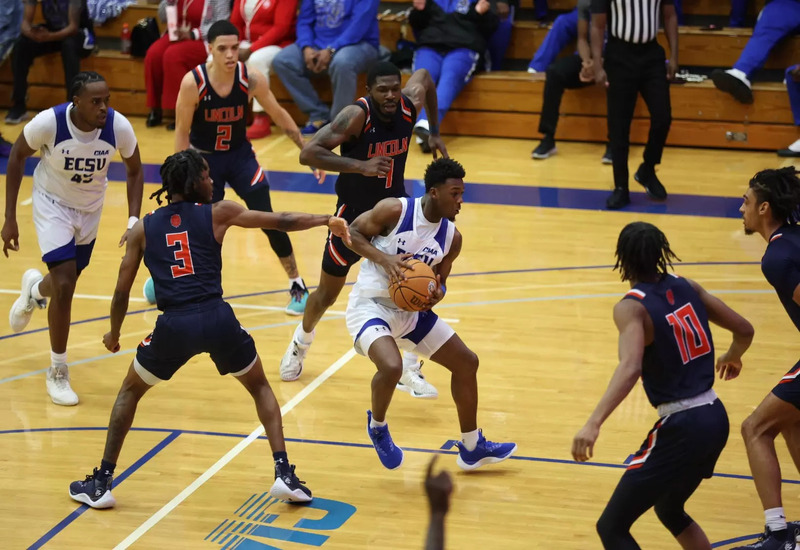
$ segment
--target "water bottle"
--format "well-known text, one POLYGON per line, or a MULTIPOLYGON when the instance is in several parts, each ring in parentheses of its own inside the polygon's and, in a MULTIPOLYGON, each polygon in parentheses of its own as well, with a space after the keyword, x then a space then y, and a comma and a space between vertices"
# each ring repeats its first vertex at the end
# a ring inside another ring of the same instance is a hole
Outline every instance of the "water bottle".
POLYGON ((128 23, 124 23, 122 29, 120 37, 121 41, 121 53, 126 54, 131 54, 131 31, 128 23))
POLYGON ((170 41, 178 41, 178 15, 177 0, 167 0, 166 10, 167 24, 167 28, 170 41))

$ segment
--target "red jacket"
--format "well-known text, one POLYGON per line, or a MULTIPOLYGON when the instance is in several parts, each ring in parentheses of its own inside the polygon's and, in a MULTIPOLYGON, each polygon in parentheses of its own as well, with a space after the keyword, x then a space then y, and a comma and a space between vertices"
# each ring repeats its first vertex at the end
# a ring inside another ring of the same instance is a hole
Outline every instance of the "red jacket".
MULTIPOLYGON (((262 0, 261 5, 254 14, 250 26, 251 52, 269 45, 276 45, 284 47, 294 42, 297 10, 297 0, 262 0)), ((242 40, 247 39, 246 26, 243 13, 243 6, 246 0, 233 0, 233 9, 230 20, 238 29, 242 40)))

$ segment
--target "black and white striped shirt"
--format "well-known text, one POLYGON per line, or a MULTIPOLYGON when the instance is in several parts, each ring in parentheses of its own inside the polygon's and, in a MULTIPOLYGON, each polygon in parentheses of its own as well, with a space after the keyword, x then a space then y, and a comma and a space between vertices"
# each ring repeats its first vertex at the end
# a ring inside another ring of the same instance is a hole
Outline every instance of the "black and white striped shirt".
POLYGON ((592 13, 607 14, 608 18, 608 28, 611 36, 624 41, 634 43, 646 43, 656 39, 659 28, 661 4, 673 5, 673 0, 592 0, 592 13))

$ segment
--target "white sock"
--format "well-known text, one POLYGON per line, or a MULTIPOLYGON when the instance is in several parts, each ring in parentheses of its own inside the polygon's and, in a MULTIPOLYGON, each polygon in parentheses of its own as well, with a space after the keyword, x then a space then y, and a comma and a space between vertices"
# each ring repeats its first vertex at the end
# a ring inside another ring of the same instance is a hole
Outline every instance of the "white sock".
POLYGON ((370 429, 386 427, 387 423, 386 421, 379 422, 375 420, 375 419, 371 417, 370 422, 370 429))
POLYGON ((295 337, 301 344, 305 344, 307 345, 312 343, 314 338, 314 331, 309 333, 304 331, 302 323, 300 323, 297 328, 295 332, 295 337))
POLYGON ((414 366, 419 363, 419 359, 417 355, 411 352, 405 351, 403 353, 403 367, 404 369, 409 367, 414 366))
POLYGON ((751 89, 751 84, 746 74, 742 71, 738 69, 733 68, 726 71, 725 72, 738 79, 744 83, 751 89))
POLYGON ((476 447, 478 442, 479 436, 479 430, 477 429, 470 432, 462 433, 462 442, 465 448, 469 451, 473 451, 476 447))
POLYGON ((297 277, 295 278, 290 278, 290 289, 295 283, 299 286, 304 289, 306 288, 306 287, 301 277, 297 277))
POLYGON ((766 525, 771 532, 781 531, 787 529, 787 525, 783 507, 778 507, 776 508, 768 509, 764 511, 766 525))
POLYGON ((44 297, 39 291, 39 285, 41 281, 40 281, 36 283, 31 287, 31 296, 36 300, 40 300, 44 299, 44 297))
POLYGON ((67 361, 67 352, 61 353, 56 353, 51 350, 51 363, 53 367, 61 365, 66 365, 67 361))
POLYGON ((800 139, 798 139, 790 145, 788 147, 789 150, 796 152, 800 152, 800 139))

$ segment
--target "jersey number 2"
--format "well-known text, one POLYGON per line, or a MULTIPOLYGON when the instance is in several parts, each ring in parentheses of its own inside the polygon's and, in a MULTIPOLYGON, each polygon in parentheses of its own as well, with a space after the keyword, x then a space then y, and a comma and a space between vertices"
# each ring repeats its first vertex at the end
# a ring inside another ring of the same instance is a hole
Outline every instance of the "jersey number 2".
POLYGON ((172 278, 176 278, 188 275, 194 275, 193 263, 188 238, 188 233, 185 231, 180 233, 170 233, 166 234, 167 247, 177 247, 173 254, 175 259, 179 265, 171 265, 172 278))
POLYGON ((687 303, 682 307, 666 316, 667 321, 673 329, 674 334, 681 356, 684 365, 690 361, 698 358, 711 352, 711 347, 709 339, 691 303, 687 303))
POLYGON ((232 134, 232 125, 219 125, 216 139, 215 148, 216 151, 228 151, 230 148, 230 142, 232 134))

